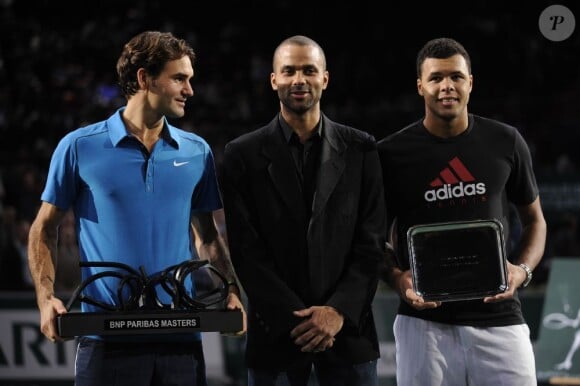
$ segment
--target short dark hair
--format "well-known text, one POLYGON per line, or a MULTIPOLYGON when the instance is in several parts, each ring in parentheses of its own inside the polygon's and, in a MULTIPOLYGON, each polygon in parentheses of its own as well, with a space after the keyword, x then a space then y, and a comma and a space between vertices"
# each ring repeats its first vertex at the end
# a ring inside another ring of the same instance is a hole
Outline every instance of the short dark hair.
POLYGON ((463 56, 466 62, 470 75, 471 73, 471 61, 468 53, 462 44, 451 38, 442 37, 430 40, 419 51, 417 56, 416 65, 417 77, 421 78, 421 67, 424 61, 428 58, 445 59, 457 54, 463 56))
POLYGON ((311 46, 317 48, 321 54, 323 61, 323 69, 326 70, 326 59, 324 51, 320 45, 314 40, 306 36, 302 35, 294 35, 284 40, 279 44, 275 50, 273 57, 273 63, 279 49, 285 45, 311 46))
POLYGON ((117 62, 117 71, 119 84, 124 95, 127 98, 135 94, 139 88, 136 75, 139 68, 144 68, 147 73, 154 77, 158 76, 162 71, 167 62, 180 59, 185 56, 189 56, 193 65, 195 58, 195 53, 191 46, 184 40, 177 38, 170 32, 149 31, 145 31, 133 37, 130 41, 125 44, 122 52, 117 62))

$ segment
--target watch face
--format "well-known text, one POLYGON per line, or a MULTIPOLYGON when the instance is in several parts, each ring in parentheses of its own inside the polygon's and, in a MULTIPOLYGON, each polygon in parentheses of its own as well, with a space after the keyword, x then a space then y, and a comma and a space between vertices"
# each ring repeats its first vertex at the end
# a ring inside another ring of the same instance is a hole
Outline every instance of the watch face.
POLYGON ((506 255, 501 222, 494 220, 476 220, 463 222, 452 222, 418 225, 410 228, 407 233, 408 245, 414 291, 428 301, 449 301, 482 298, 506 291, 508 287, 506 255))

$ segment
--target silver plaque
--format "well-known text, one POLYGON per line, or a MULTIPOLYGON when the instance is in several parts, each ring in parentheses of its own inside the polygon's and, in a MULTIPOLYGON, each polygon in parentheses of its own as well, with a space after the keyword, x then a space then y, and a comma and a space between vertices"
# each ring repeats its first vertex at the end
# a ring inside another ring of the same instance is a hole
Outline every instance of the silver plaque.
POLYGON ((450 301, 476 299, 505 292, 508 287, 506 255, 502 224, 496 220, 474 220, 470 221, 437 223, 412 226, 407 232, 408 248, 414 291, 428 301, 450 301))

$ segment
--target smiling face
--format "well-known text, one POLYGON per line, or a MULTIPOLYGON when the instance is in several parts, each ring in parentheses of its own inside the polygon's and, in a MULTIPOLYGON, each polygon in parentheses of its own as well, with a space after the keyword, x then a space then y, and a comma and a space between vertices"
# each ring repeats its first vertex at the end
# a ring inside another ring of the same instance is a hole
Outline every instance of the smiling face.
POLYGON ((271 76, 271 88, 276 91, 280 100, 282 109, 297 115, 301 115, 309 111, 319 109, 319 103, 323 92, 326 88, 328 83, 328 73, 325 68, 325 57, 318 47, 311 45, 289 44, 279 46, 274 57, 274 67, 271 76))
POLYGON ((465 130, 467 122, 467 106, 473 83, 473 78, 470 73, 468 64, 462 55, 457 54, 446 58, 426 58, 421 65, 421 75, 417 80, 418 93, 425 99, 425 124, 426 128, 435 127, 443 127, 455 126, 459 129, 465 130))
POLYGON ((185 56, 177 60, 168 61, 159 75, 151 80, 147 85, 147 97, 149 105, 158 113, 169 117, 183 117, 185 113, 185 103, 187 98, 193 96, 194 93, 190 82, 194 75, 191 61, 188 56, 185 56))

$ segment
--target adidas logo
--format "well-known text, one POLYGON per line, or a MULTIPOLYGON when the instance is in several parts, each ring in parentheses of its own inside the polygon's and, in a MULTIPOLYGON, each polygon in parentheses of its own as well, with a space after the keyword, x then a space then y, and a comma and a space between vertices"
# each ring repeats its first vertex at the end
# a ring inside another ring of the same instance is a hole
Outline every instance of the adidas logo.
POLYGON ((473 176, 457 156, 448 162, 448 167, 445 167, 434 180, 430 182, 430 187, 435 188, 426 191, 424 197, 427 202, 434 202, 440 200, 445 200, 485 194, 486 190, 485 184, 481 182, 477 183, 473 176))

